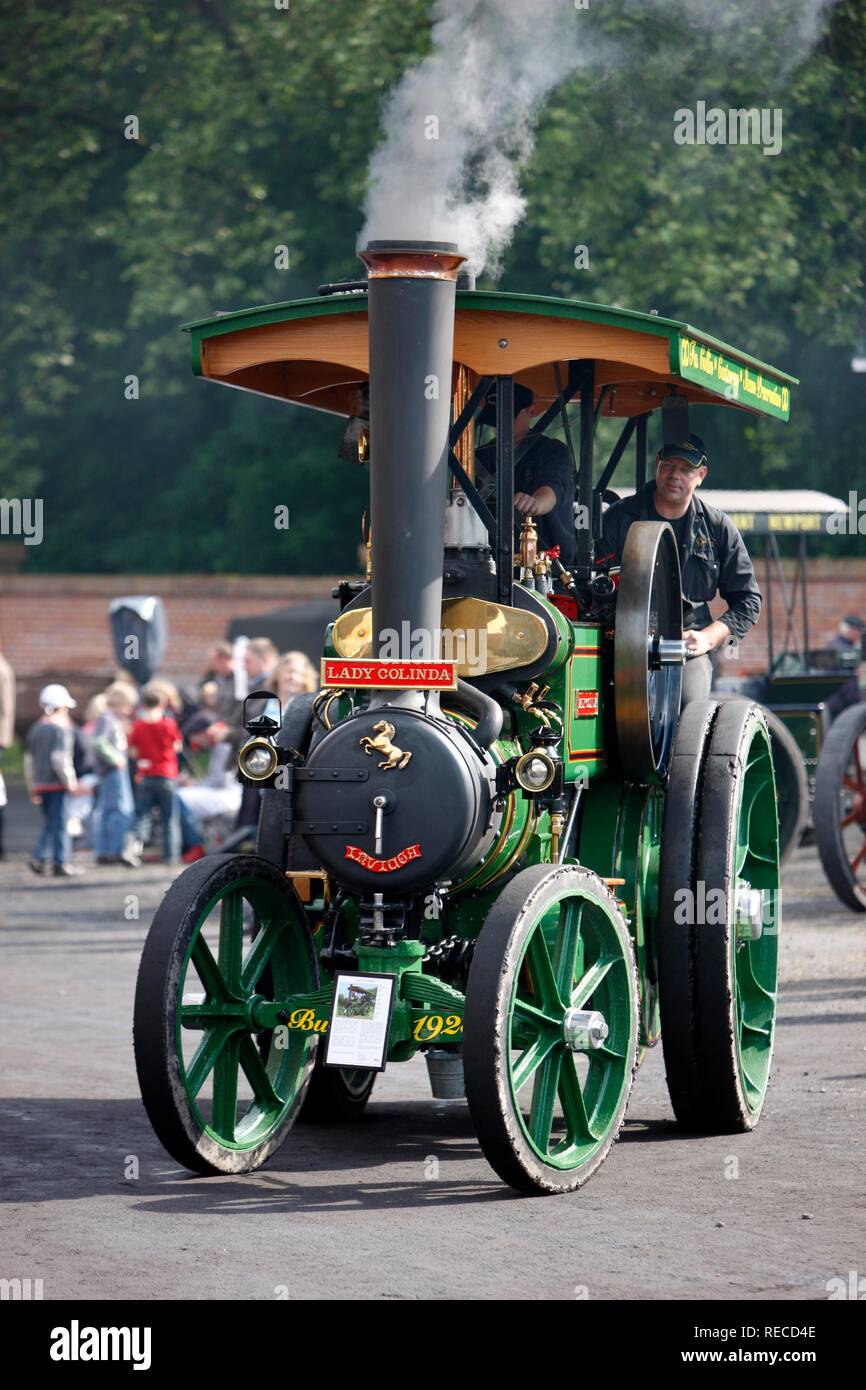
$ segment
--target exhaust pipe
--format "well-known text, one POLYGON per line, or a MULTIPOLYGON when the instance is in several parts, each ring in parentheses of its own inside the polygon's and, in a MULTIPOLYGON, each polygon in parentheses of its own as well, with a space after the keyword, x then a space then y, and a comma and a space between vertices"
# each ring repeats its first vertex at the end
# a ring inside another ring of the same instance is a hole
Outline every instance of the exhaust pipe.
POLYGON ((372 612, 373 650, 376 657, 439 658, 443 580, 444 538, 456 282, 464 257, 452 243, 372 241, 359 253, 368 270, 370 397, 372 612))

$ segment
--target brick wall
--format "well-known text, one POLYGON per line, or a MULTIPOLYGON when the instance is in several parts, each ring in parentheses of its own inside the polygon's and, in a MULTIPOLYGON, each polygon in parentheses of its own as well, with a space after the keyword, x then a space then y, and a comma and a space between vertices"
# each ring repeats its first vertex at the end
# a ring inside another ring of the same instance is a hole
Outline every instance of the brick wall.
MULTIPOLYGON (((169 631, 164 673, 176 681, 193 679, 204 669, 212 642, 223 636, 232 617, 329 596, 336 577, 225 576, 49 575, 3 574, 0 578, 0 643, 18 678, 21 720, 33 717, 39 686, 54 678, 68 684, 76 698, 83 699, 104 686, 114 670, 106 610, 111 599, 124 594, 156 593, 164 599, 169 631)), ((851 611, 866 616, 866 559, 815 559, 809 561, 809 607, 810 645, 818 646, 836 631, 840 617, 851 611)), ((760 623, 741 645, 739 661, 724 662, 724 675, 766 670, 766 602, 760 623)), ((780 586, 774 579, 773 594, 777 648, 784 629, 780 586)), ((792 561, 781 566, 788 585, 795 574, 792 561)), ((762 562, 758 581, 765 586, 762 562)))
MULTIPOLYGON (((847 614, 858 614, 866 620, 866 559, 855 558, 833 559, 817 557, 807 560, 809 647, 820 647, 837 632, 840 619, 847 614)), ((754 554, 759 583, 764 595, 764 605, 760 620, 740 645, 740 661, 725 661, 723 675, 734 675, 766 671, 768 655, 768 635, 766 578, 763 557, 759 560, 757 550, 754 554)), ((782 588, 774 572, 771 583, 773 616, 774 650, 778 653, 782 645, 786 622, 783 609, 782 588)), ((795 563, 787 560, 781 564, 782 574, 790 595, 795 578, 795 563)), ((796 631, 802 640, 802 606, 798 589, 796 605, 796 631)), ((717 600, 710 606, 715 615, 722 612, 725 605, 717 600)))
POLYGON ((0 646, 15 671, 18 685, 19 726, 35 718, 39 688, 50 680, 63 681, 80 704, 105 685, 115 671, 108 622, 109 601, 122 595, 155 594, 164 599, 169 637, 161 672, 175 681, 193 680, 205 669, 212 642, 225 636, 231 618, 316 599, 329 599, 337 577, 266 576, 40 575, 5 574, 0 575, 0 646))

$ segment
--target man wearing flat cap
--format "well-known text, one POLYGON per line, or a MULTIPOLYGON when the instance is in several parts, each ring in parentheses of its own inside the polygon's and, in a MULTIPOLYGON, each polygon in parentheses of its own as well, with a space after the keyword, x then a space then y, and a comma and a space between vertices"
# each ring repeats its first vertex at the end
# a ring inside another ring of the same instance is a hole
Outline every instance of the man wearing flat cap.
POLYGON ((684 633, 687 660, 683 680, 683 703, 708 696, 713 676, 709 653, 733 637, 740 640, 758 619, 762 601, 753 566, 740 533, 726 513, 705 503, 697 492, 708 472, 705 446, 700 437, 692 433, 685 442, 665 446, 656 457, 655 477, 632 497, 611 505, 605 515, 598 563, 620 564, 628 528, 637 520, 667 521, 674 531, 680 559, 683 595, 692 606, 692 625, 684 633), (728 606, 719 619, 713 621, 708 604, 718 593, 728 606))

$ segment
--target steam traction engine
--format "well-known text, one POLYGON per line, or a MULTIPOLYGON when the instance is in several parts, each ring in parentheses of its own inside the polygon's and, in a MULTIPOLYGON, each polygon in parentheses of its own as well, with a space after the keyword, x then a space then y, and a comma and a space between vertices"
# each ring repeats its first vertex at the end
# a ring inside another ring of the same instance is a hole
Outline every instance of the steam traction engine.
POLYGON ((343 452, 369 462, 372 520, 369 582, 340 584, 341 613, 326 635, 322 691, 280 708, 267 693, 248 698, 240 775, 263 789, 256 854, 208 856, 180 874, 158 909, 143 953, 135 1006, 135 1053, 144 1103, 159 1138, 176 1160, 199 1172, 250 1172, 281 1145, 296 1119, 350 1118, 363 1111, 381 1067, 426 1052, 435 1095, 465 1094, 483 1151, 503 1180, 526 1192, 573 1191, 598 1168, 619 1133, 638 1060, 662 1035, 670 1096, 680 1124, 705 1133, 752 1129, 761 1114, 773 1045, 777 950, 778 827, 770 745, 760 710, 746 703, 681 705, 683 599, 676 542, 667 524, 635 523, 617 575, 595 564, 602 493, 633 437, 638 485, 645 480, 647 419, 660 406, 665 434, 686 428, 689 401, 788 415, 788 378, 665 319, 576 303, 458 288, 461 258, 455 246, 375 242, 363 254, 369 277, 359 285, 325 287, 318 297, 191 324, 194 370, 212 379, 349 417, 343 452), (513 386, 518 379, 547 405, 533 432, 559 420, 574 457, 569 404, 579 401, 577 560, 569 569, 539 550, 531 518, 513 539, 513 386), (475 468, 477 418, 495 392, 495 459, 486 500, 475 468), (620 439, 593 489, 593 435, 599 414, 625 417, 620 439), (746 394, 757 369, 763 393, 746 394))

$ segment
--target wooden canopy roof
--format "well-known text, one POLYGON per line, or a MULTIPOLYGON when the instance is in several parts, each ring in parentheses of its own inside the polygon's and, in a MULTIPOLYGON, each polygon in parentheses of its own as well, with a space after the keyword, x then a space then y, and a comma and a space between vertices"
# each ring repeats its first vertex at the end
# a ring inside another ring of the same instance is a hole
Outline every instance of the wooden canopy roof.
MULTIPOLYGON (((458 290, 453 361, 478 376, 508 374, 532 389, 543 404, 556 400, 555 363, 566 379, 569 361, 592 359, 596 365, 596 389, 603 415, 629 417, 655 409, 672 389, 694 402, 725 405, 788 420, 794 378, 684 323, 653 315, 577 301, 539 296, 458 290)), ((353 291, 216 315, 183 326, 191 335, 193 372, 216 382, 344 416, 356 413, 358 387, 368 379, 367 292, 353 291)))

